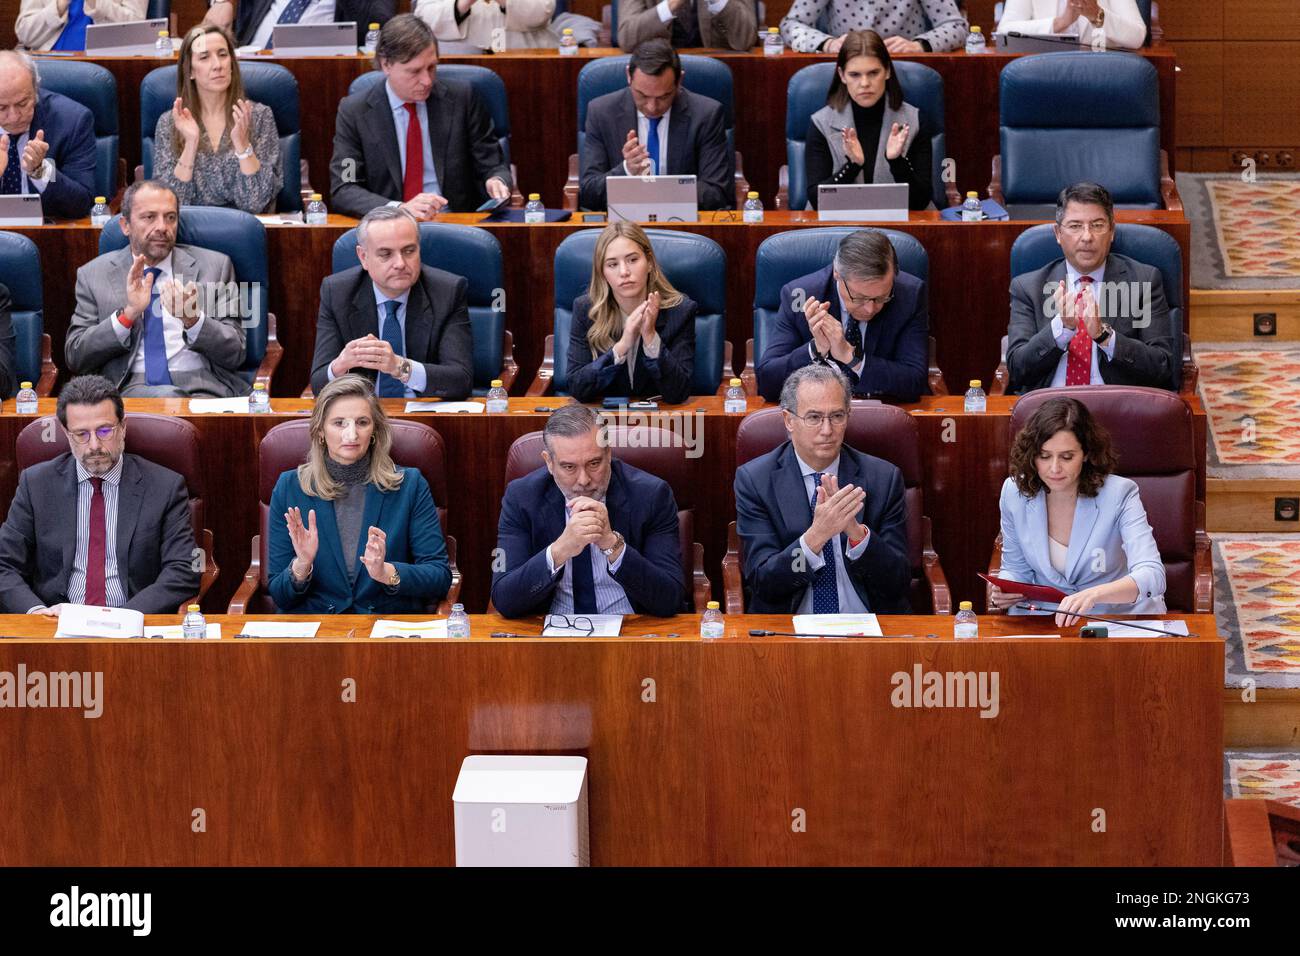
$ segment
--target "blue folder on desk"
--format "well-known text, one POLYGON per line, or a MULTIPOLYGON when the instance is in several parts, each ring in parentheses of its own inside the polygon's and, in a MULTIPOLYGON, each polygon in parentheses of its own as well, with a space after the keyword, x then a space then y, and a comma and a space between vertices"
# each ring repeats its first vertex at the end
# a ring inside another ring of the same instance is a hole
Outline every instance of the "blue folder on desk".
MULTIPOLYGON (((525 209, 508 208, 503 206, 498 208, 488 215, 484 222, 494 223, 498 222, 519 223, 524 223, 525 209)), ((550 223, 567 221, 573 216, 571 211, 559 209, 545 209, 545 222, 550 223)))
MULTIPOLYGON (((1002 205, 991 199, 985 199, 981 201, 981 206, 984 213, 984 221, 1004 221, 1009 220, 1009 213, 1002 205)), ((962 221, 962 206, 958 205, 941 210, 941 218, 945 221, 962 221)))

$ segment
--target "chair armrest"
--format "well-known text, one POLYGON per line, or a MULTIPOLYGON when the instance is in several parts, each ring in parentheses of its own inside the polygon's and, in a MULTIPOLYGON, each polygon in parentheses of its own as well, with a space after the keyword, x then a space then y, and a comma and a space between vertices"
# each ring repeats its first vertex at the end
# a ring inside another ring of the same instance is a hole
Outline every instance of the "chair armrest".
POLYGON ((311 186, 309 162, 304 156, 300 160, 300 195, 302 199, 304 212, 306 207, 306 203, 309 199, 311 194, 317 191, 311 186))
POLYGON ((564 201, 564 210, 577 211, 580 191, 580 182, 578 168, 578 154, 569 154, 568 165, 568 175, 563 189, 564 201))
MULTIPOLYGON (((989 576, 994 577, 1000 576, 1000 570, 1002 559, 1002 536, 1000 531, 995 538, 987 572, 989 576)), ((985 581, 985 600, 986 613, 992 614, 999 613, 1007 613, 994 608, 991 597, 994 586, 985 581)))
POLYGON ((989 395, 1005 396, 1009 385, 1009 368, 1007 362, 1007 352, 1008 336, 1003 335, 1001 342, 999 363, 993 374, 993 380, 989 391, 989 395))
POLYGON ((436 613, 449 616, 453 604, 459 603, 460 593, 462 585, 462 575, 456 562, 457 548, 454 536, 446 535, 445 540, 451 574, 451 584, 446 596, 437 606, 436 613))
POLYGON ((938 555, 933 546, 931 522, 929 516, 923 516, 922 532, 923 536, 922 568, 930 589, 934 614, 952 614, 951 593, 938 555))
POLYGON ((693 606, 695 613, 703 613, 707 608, 707 604, 712 598, 712 585, 704 569, 704 553, 703 544, 694 541, 692 545, 693 559, 693 570, 692 574, 693 588, 693 606))
POLYGON ((753 397, 758 394, 755 362, 754 357, 754 339, 749 337, 746 341, 745 358, 746 364, 739 376, 745 389, 747 396, 753 397))
POLYGON ((267 312, 267 343, 266 352, 260 364, 256 374, 255 382, 261 382, 265 384, 268 396, 272 394, 272 378, 283 356, 283 346, 278 342, 277 329, 277 322, 274 313, 267 312))
POLYGON ((1206 504, 1198 499, 1195 503, 1196 530, 1195 535, 1194 570, 1194 614, 1211 614, 1214 609, 1212 555, 1210 538, 1205 530, 1206 504))
POLYGON ((202 532, 200 545, 202 550, 203 562, 198 597, 200 604, 219 575, 219 566, 215 559, 215 553, 213 532, 205 527, 202 532))
POLYGON ((789 207, 789 166, 784 164, 779 168, 778 177, 778 191, 774 201, 774 209, 785 209, 789 207))
POLYGON ((510 199, 508 204, 508 208, 524 208, 525 204, 525 199, 518 185, 518 177, 516 164, 510 163, 510 172, 513 185, 512 184, 510 199))
POLYGON ((736 208, 742 211, 750 188, 749 184, 743 173, 743 159, 740 150, 735 150, 735 184, 736 208))
POLYGON ((304 389, 300 396, 300 398, 309 400, 314 398, 314 391, 312 385, 309 383, 304 389))
POLYGON ((735 521, 728 524, 728 539, 727 550, 722 562, 724 597, 724 610, 727 615, 744 613, 743 585, 741 563, 740 546, 735 521))
POLYGON ((47 333, 43 333, 41 343, 41 370, 39 379, 36 385, 37 394, 41 397, 49 397, 58 377, 58 369, 52 358, 52 343, 51 336, 47 333))
POLYGON ((1005 208, 1006 204, 1002 189, 1001 170, 1001 159, 1000 154, 995 154, 992 161, 991 179, 988 188, 989 198, 1001 205, 1005 208))
POLYGON ((554 371, 554 334, 548 334, 545 339, 543 360, 532 383, 526 393, 527 397, 541 397, 547 395, 551 390, 554 371))
POLYGON ((229 603, 226 613, 232 615, 244 615, 260 587, 261 568, 260 563, 260 535, 254 535, 251 540, 251 554, 250 565, 246 572, 240 585, 229 603))
POLYGON ((950 395, 942 371, 937 364, 937 345, 934 336, 928 336, 928 383, 931 395, 940 396, 950 395))
POLYGON ((1160 187, 1165 209, 1170 211, 1183 212, 1183 204, 1175 182, 1170 173, 1168 156, 1166 151, 1162 149, 1160 153, 1160 187))
POLYGON ((1187 333, 1183 333, 1182 354, 1182 382, 1181 393, 1185 395, 1195 395, 1199 378, 1199 369, 1194 360, 1191 349, 1190 338, 1187 333))
POLYGON ((505 389, 509 392, 518 376, 519 368, 513 353, 513 334, 506 328, 503 333, 502 368, 499 376, 505 389))

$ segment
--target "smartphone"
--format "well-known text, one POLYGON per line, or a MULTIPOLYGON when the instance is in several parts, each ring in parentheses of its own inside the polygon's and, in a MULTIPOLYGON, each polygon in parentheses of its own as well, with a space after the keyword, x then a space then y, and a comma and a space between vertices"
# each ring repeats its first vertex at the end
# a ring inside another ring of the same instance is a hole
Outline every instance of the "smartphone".
POLYGON ((489 212, 497 208, 507 201, 504 199, 500 199, 490 198, 477 209, 478 212, 489 212))
POLYGON ((606 214, 597 212, 598 213, 582 213, 582 222, 587 223, 600 223, 606 221, 606 214))

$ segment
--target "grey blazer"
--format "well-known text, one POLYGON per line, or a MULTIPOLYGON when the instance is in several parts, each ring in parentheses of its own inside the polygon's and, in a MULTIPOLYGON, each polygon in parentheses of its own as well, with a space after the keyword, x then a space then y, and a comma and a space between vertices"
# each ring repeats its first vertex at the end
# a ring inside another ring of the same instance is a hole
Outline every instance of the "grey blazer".
MULTIPOLYGON (((757 28, 756 4, 751 0, 732 0, 716 15, 710 13, 705 0, 696 0, 696 10, 701 38, 704 48, 727 49, 743 52, 750 50, 756 44, 757 28)), ((612 0, 618 4, 618 36, 614 39, 623 50, 631 51, 642 42, 655 38, 672 39, 672 20, 665 22, 660 19, 657 8, 657 0, 612 0)))
MULTIPOLYGON (((97 257, 77 270, 76 309, 72 317, 65 344, 65 358, 71 374, 100 374, 121 388, 130 377, 133 360, 142 343, 143 323, 136 322, 124 346, 110 324, 113 314, 126 305, 126 277, 134 260, 129 246, 97 257)), ((203 390, 226 396, 246 395, 252 388, 236 371, 245 360, 245 332, 238 314, 239 300, 232 261, 225 254, 179 243, 173 248, 173 274, 198 282, 201 290, 214 289, 217 295, 200 297, 218 313, 207 315, 194 342, 186 335, 188 346, 207 360, 207 368, 195 372, 203 390)))
MULTIPOLYGON (((201 576, 194 570, 196 551, 186 486, 180 474, 138 456, 125 453, 118 499, 116 553, 127 599, 126 607, 146 613, 174 613, 181 602, 197 596, 201 576)), ((77 523, 77 471, 74 457, 67 451, 55 459, 24 469, 6 520, 0 528, 0 604, 7 613, 25 613, 36 605, 51 606, 68 601, 67 587, 75 556, 77 523)))

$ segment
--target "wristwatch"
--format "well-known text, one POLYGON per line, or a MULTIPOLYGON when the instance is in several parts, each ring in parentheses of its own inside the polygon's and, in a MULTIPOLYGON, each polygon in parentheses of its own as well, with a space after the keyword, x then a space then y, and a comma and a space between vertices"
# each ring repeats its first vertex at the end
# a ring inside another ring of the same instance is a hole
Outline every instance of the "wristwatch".
POLYGON ((624 538, 619 532, 615 531, 616 543, 608 549, 601 549, 606 558, 612 558, 614 555, 624 543, 624 538))
POLYGON ((251 142, 244 152, 235 152, 235 157, 241 161, 250 157, 254 154, 254 148, 251 142))
POLYGON ((395 566, 393 572, 387 583, 387 587, 391 589, 396 589, 400 584, 400 575, 395 566))
POLYGON ((1096 20, 1090 21, 1095 28, 1100 28, 1104 25, 1105 19, 1105 9, 1098 6, 1098 16, 1096 20))
POLYGON ((403 359, 398 367, 396 377, 405 382, 409 379, 412 367, 411 363, 409 359, 403 359))
POLYGON ((1113 332, 1113 327, 1109 324, 1103 322, 1101 333, 1093 338, 1093 341, 1098 344, 1104 343, 1113 332))

